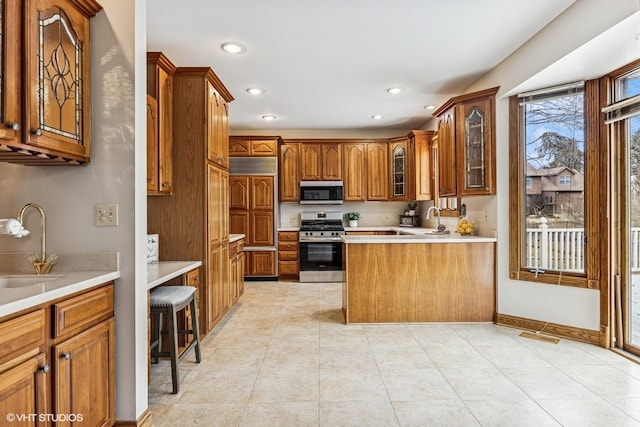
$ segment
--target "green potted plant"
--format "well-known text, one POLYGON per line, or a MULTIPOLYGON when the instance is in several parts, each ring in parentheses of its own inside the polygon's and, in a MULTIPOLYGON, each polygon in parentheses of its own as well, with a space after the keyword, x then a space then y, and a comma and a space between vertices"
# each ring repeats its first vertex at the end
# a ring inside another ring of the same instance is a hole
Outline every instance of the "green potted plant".
POLYGON ((345 214, 345 216, 348 221, 348 226, 351 227, 357 227, 358 225, 358 221, 360 217, 360 213, 358 212, 349 212, 345 214))
POLYGON ((417 203, 409 203, 408 206, 407 215, 408 215, 412 216, 416 214, 417 203))

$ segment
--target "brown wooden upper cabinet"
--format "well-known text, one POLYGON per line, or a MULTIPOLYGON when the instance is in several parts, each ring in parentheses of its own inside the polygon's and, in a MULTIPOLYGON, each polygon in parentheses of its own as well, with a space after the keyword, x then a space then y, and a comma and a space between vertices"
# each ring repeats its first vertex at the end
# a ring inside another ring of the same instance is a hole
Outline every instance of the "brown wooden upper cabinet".
POLYGON ((321 142, 317 143, 307 142, 303 142, 300 148, 301 170, 301 180, 342 180, 342 150, 340 144, 335 142, 321 142))
POLYGON ((452 98, 434 112, 434 116, 438 117, 437 140, 439 195, 443 197, 456 196, 483 195, 496 194, 495 175, 495 95, 500 87, 490 89, 462 95, 452 98))
POLYGON ((367 201, 367 171, 366 166, 367 154, 367 144, 364 142, 344 142, 343 147, 343 195, 344 201, 367 201))
POLYGON ((279 200, 282 202, 298 202, 300 194, 299 186, 300 178, 300 143, 281 143, 279 149, 279 174, 278 178, 279 184, 279 200))
POLYGON ((389 181, 388 144, 385 142, 367 143, 367 200, 374 201, 385 201, 389 199, 389 181))
POLYGON ((389 139, 389 173, 390 181, 389 200, 397 201, 432 200, 433 185, 431 153, 431 138, 434 132, 417 130, 411 132, 406 136, 389 139))
POLYGON ((2 53, 0 60, 0 93, 0 160, 27 165, 84 164, 90 162, 91 133, 90 38, 90 19, 103 8, 93 0, 34 0, 20 1, 5 1, 0 4, 0 38, 2 53))
POLYGON ((276 157, 278 152, 278 137, 268 137, 264 138, 256 137, 231 136, 229 139, 229 155, 232 157, 276 157))
MULTIPOLYGON (((155 99, 157 107, 157 116, 154 124, 147 123, 147 195, 170 195, 173 190, 173 164, 172 160, 173 134, 173 77, 176 67, 162 52, 147 52, 147 95, 155 99)), ((148 116, 150 108, 148 104, 148 116)))

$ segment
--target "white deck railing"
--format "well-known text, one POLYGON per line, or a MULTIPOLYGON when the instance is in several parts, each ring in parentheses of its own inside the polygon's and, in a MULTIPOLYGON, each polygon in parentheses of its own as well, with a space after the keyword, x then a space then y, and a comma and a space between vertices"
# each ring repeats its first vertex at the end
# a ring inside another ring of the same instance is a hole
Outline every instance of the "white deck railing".
MULTIPOLYGON (((548 269, 575 272, 584 272, 584 228, 548 228, 544 223, 538 228, 527 228, 526 233, 526 267, 543 270, 548 269)), ((631 267, 632 271, 640 271, 640 228, 632 228, 630 235, 630 245, 631 267)))

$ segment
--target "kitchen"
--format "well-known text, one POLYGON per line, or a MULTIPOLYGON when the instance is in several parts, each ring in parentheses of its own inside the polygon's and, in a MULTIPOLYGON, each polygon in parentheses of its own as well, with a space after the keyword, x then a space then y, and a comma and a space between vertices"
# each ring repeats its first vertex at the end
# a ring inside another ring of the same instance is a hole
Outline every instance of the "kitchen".
MULTIPOLYGON (((116 288, 116 313, 118 352, 117 419, 135 421, 147 408, 146 367, 146 333, 146 290, 134 285, 146 282, 146 204, 144 150, 138 140, 145 141, 143 127, 134 124, 145 123, 144 100, 146 93, 146 47, 144 42, 145 10, 142 4, 114 0, 101 2, 105 9, 92 20, 92 30, 101 35, 93 39, 92 56, 96 61, 94 68, 93 115, 93 157, 89 168, 27 168, 6 164, 0 165, 0 182, 3 186, 1 218, 14 217, 19 207, 30 201, 39 202, 47 212, 50 248, 58 253, 119 251, 121 279, 116 288), (94 225, 94 204, 113 201, 118 203, 121 223, 117 228, 99 228, 94 225)), ((492 221, 499 236, 507 236, 506 220, 500 221, 508 212, 506 196, 500 194, 466 202, 470 212, 480 212, 479 219, 492 221)), ((281 135, 284 139, 301 138, 392 138, 402 134, 396 131, 360 132, 350 130, 340 133, 288 130, 284 132, 268 129, 259 133, 267 135, 281 135)), ((612 25, 625 13, 634 14, 634 6, 621 3, 616 14, 612 8, 593 5, 576 7, 571 22, 577 28, 596 33, 602 29, 583 29, 584 15, 595 15, 612 25)), ((534 74, 541 65, 517 66, 518 58, 514 56, 511 71, 508 63, 494 72, 500 75, 477 83, 475 89, 497 86, 512 87, 527 73, 534 74)), ((507 141, 506 100, 497 100, 497 141, 501 141, 497 151, 497 183, 507 182, 507 141)), ((377 225, 386 220, 395 225, 397 215, 405 209, 405 203, 398 202, 397 207, 384 214, 376 203, 366 203, 363 207, 345 204, 344 212, 358 210, 363 214, 361 225, 377 225)), ((504 283, 502 298, 514 298, 501 303, 518 307, 515 312, 527 317, 547 318, 563 324, 563 316, 525 305, 512 284, 504 283)), ((565 323, 593 329, 592 298, 579 289, 565 296, 583 310, 573 319, 567 319, 565 323)), ((3 249, 12 252, 37 251, 38 243, 2 238, 3 249)), ((279 216, 286 220, 281 225, 286 227, 296 208, 287 205, 279 216)), ((525 293, 537 300, 546 298, 544 291, 526 288, 525 293)), ((587 35, 575 35, 578 40, 562 39, 566 44, 580 43, 591 38, 587 35)), ((540 45, 543 41, 533 41, 528 47, 553 55, 540 45)), ((28 217, 28 228, 38 230, 37 218, 28 217)), ((506 258, 506 247, 498 253, 498 264, 506 258)), ((255 129, 234 134, 255 135, 255 129)), ((506 266, 499 282, 505 282, 506 266)), ((544 57, 537 57, 542 64, 544 57)))

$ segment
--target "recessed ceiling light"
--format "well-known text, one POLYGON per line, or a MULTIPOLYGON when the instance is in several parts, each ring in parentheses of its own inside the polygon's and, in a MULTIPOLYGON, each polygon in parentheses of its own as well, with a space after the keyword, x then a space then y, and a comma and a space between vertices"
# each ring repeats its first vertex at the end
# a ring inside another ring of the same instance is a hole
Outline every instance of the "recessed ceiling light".
POLYGON ((267 115, 263 115, 261 118, 266 121, 272 121, 278 118, 276 117, 278 116, 268 114, 267 115))
POLYGON ((252 87, 247 89, 246 88, 246 92, 253 95, 260 95, 265 93, 266 92, 264 89, 257 87, 252 87))
POLYGON ((431 110, 435 109, 435 106, 433 105, 427 105, 423 107, 425 108, 423 109, 431 110))
POLYGON ((398 94, 402 92, 403 92, 404 89, 399 87, 391 87, 393 88, 388 88, 387 91, 390 94, 398 94))
POLYGON ((378 115, 372 115, 371 118, 375 120, 379 120, 383 118, 385 116, 381 115, 377 114, 378 115))
POLYGON ((221 45, 221 47, 225 52, 233 54, 237 54, 244 53, 246 50, 245 46, 239 43, 235 42, 226 42, 221 45))

